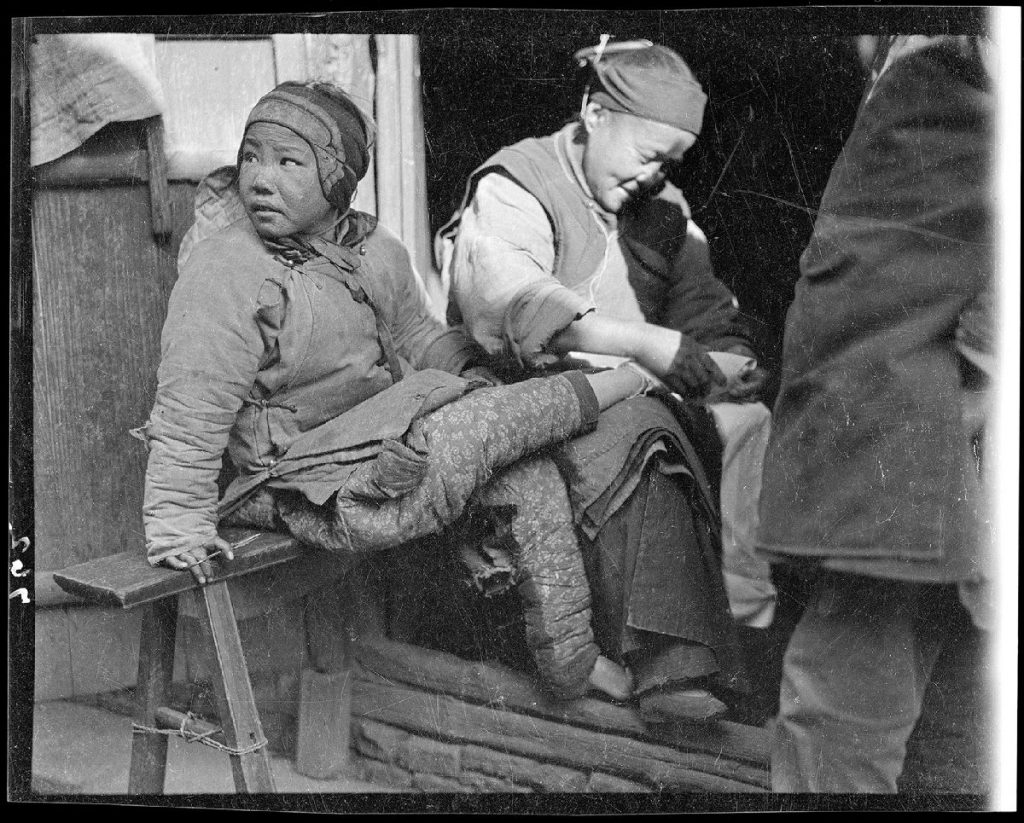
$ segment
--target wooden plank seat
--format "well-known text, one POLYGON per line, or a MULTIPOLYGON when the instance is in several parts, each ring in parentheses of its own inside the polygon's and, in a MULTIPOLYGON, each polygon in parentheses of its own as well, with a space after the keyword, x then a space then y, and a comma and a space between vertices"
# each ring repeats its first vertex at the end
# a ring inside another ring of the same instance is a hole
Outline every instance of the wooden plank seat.
POLYGON ((275 791, 268 752, 239 635, 238 620, 274 609, 285 599, 306 597, 307 667, 302 670, 296 769, 309 776, 326 777, 341 770, 348 746, 347 700, 342 691, 347 680, 346 631, 341 604, 345 563, 337 556, 303 547, 289 535, 234 528, 220 530, 235 549, 231 564, 214 561, 215 575, 204 587, 189 573, 150 565, 141 553, 125 552, 75 565, 54 574, 54 581, 64 590, 94 604, 144 610, 140 640, 135 719, 129 778, 130 794, 160 794, 164 791, 169 733, 204 742, 229 754, 236 791, 250 793, 275 791), (173 669, 178 614, 198 619, 206 634, 205 654, 212 672, 214 692, 221 725, 220 729, 167 707, 173 669), (330 722, 324 722, 330 708, 330 722))

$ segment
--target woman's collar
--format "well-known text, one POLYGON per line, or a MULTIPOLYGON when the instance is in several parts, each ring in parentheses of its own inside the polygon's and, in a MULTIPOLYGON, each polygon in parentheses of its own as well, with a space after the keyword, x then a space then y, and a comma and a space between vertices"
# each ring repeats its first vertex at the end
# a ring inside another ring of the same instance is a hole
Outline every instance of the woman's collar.
POLYGON ((570 123, 561 129, 556 135, 555 143, 556 151, 563 173, 579 187, 581 195, 591 209, 598 212, 607 219, 614 219, 615 215, 605 210, 595 198, 587 183, 582 164, 582 145, 575 142, 575 136, 580 123, 570 123))
POLYGON ((575 136, 579 123, 570 123, 561 129, 556 136, 556 152, 564 173, 579 186, 583 195, 589 200, 593 200, 593 195, 586 181, 582 165, 582 150, 575 141, 575 136))

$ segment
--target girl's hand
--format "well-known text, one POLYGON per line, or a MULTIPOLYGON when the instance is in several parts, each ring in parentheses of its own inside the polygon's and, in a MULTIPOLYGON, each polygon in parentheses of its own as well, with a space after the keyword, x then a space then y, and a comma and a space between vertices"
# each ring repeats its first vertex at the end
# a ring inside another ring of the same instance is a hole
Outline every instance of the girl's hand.
POLYGON ((213 556, 219 555, 228 561, 233 560, 233 553, 231 545, 218 535, 208 545, 194 548, 178 555, 165 558, 163 563, 172 569, 181 570, 191 570, 192 574, 201 585, 205 585, 214 576, 213 567, 210 560, 213 556))
POLYGON ((460 376, 467 379, 485 380, 493 386, 498 386, 504 383, 491 369, 486 366, 478 366, 470 367, 461 372, 460 376))

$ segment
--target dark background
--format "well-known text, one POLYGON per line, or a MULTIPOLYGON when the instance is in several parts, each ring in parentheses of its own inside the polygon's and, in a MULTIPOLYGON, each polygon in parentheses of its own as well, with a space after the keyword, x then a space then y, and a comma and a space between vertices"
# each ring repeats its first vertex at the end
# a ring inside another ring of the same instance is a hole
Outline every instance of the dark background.
POLYGON ((716 273, 734 292, 752 323, 762 363, 772 372, 765 399, 770 406, 777 391, 785 317, 798 275, 799 258, 810 237, 816 210, 833 165, 851 128, 868 76, 857 50, 856 36, 892 33, 978 32, 984 25, 985 9, 957 7, 873 7, 742 8, 721 10, 562 11, 465 9, 422 13, 411 27, 420 37, 429 210, 432 232, 446 222, 461 201, 467 176, 496 150, 526 137, 550 134, 575 117, 586 77, 571 57, 577 49, 596 44, 603 32, 619 40, 646 38, 679 51, 709 96, 701 136, 684 161, 678 183, 693 208, 695 220, 708 236, 716 273))

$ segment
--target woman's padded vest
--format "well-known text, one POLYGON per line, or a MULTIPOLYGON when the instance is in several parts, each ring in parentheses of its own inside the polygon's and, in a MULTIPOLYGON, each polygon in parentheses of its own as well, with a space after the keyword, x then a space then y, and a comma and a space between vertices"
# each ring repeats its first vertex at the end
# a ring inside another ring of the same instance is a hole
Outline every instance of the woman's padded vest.
MULTIPOLYGON (((681 271, 672 265, 686 240, 690 209, 680 190, 667 181, 658 193, 630 204, 618 217, 619 243, 628 267, 628 277, 646 321, 687 332, 706 345, 746 344, 749 337, 740 320, 733 296, 724 284, 712 276, 693 277, 697 273, 681 271), (685 300, 672 299, 671 290, 685 300), (681 282, 692 277, 693 283, 681 282)), ((517 183, 537 199, 548 216, 553 231, 555 248, 553 276, 569 289, 591 276, 600 267, 606 245, 606 235, 577 182, 566 174, 557 154, 556 142, 561 132, 541 138, 529 138, 500 150, 471 174, 462 204, 454 216, 438 233, 438 239, 455 235, 463 211, 472 200, 478 181, 489 173, 499 173, 517 183)), ((450 300, 447 320, 454 325, 462 321, 458 307, 450 300)))

